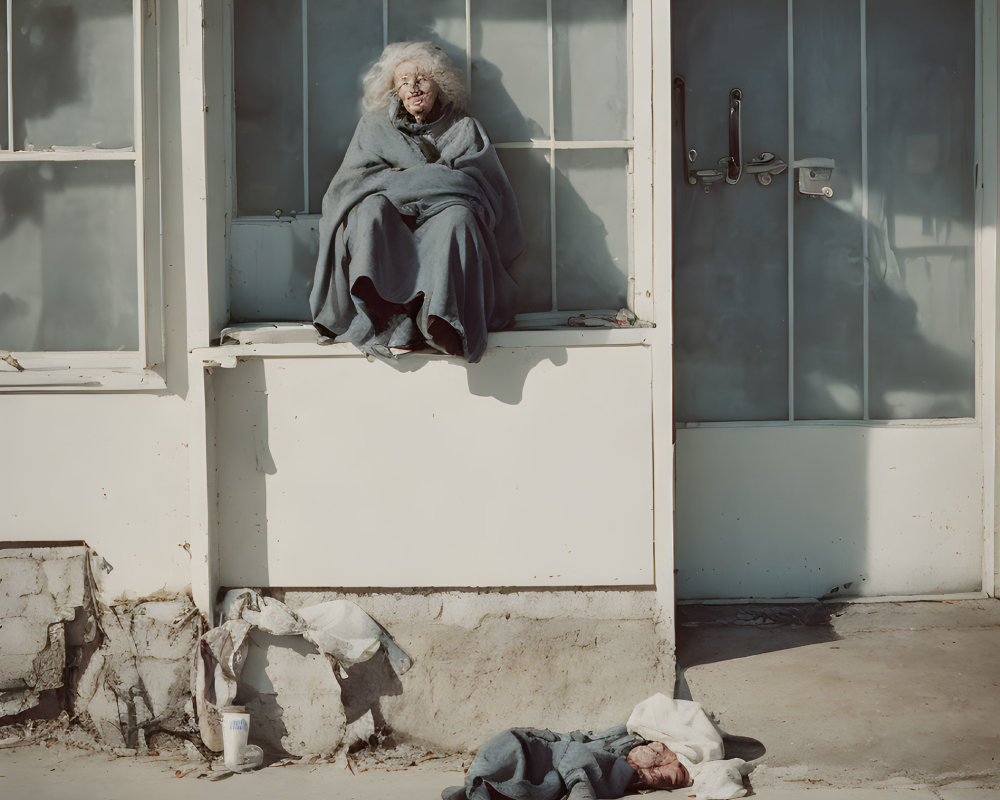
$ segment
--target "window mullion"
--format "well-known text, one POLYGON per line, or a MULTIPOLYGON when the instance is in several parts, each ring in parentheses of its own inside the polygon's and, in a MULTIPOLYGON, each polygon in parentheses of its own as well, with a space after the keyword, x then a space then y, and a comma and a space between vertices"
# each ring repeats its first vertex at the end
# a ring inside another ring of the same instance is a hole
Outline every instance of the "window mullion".
POLYGON ((551 311, 558 311, 557 253, 556 185, 556 166, 554 98, 554 45, 552 0, 546 0, 547 47, 548 65, 548 106, 550 143, 549 150, 549 194, 550 216, 550 266, 551 288, 551 311))
POLYGON ((863 292, 862 302, 863 320, 862 348, 863 418, 867 422, 870 418, 869 386, 870 382, 870 354, 869 301, 870 279, 869 250, 869 221, 868 150, 868 86, 867 27, 866 23, 867 9, 866 0, 860 0, 860 101, 861 107, 860 111, 861 127, 860 135, 861 149, 861 201, 863 292))
POLYGON ((143 5, 146 0, 133 0, 133 138, 136 217, 135 223, 137 227, 136 246, 138 350, 143 364, 147 364, 148 337, 147 324, 145 252, 145 221, 144 182, 143 99, 143 5))
POLYGON ((471 103, 472 89, 472 34, 471 11, 471 0, 466 0, 465 5, 465 41, 466 63, 465 68, 466 88, 467 94, 471 103))
POLYGON ((5 41, 7 68, 7 119, 8 151, 14 151, 13 80, 13 60, 12 29, 13 25, 12 12, 12 6, 13 0, 6 0, 6 43, 5 41))
POLYGON ((304 198, 302 208, 307 213, 312 211, 311 205, 309 179, 309 110, 308 23, 308 0, 301 0, 302 80, 302 134, 303 146, 302 161, 304 198))
MULTIPOLYGON (((795 422, 795 273, 794 255, 795 219, 794 208, 795 196, 795 183, 794 175, 789 178, 786 197, 787 207, 787 327, 787 387, 788 421, 795 422)), ((795 155, 794 66, 794 0, 787 0, 786 21, 787 79, 788 141, 790 161, 794 161, 795 155)))

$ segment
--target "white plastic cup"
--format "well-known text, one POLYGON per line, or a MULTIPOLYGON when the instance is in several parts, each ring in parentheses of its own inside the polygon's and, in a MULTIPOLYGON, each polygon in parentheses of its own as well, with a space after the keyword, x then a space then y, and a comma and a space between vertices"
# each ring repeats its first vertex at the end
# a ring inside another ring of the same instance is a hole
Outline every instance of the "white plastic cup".
POLYGON ((233 771, 242 771, 247 768, 245 764, 250 716, 243 706, 226 706, 221 709, 224 752, 224 762, 227 768, 233 771))

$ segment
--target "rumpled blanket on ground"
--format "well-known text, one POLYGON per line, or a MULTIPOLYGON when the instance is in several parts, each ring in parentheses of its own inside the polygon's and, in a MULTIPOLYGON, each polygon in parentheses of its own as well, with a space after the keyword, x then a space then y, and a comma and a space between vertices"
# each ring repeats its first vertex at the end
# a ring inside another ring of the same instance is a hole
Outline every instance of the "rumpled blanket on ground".
POLYGON ((595 798, 620 798, 628 792, 638 775, 625 759, 628 752, 642 740, 628 734, 623 725, 602 733, 594 734, 577 731, 568 734, 542 729, 521 728, 508 730, 492 738, 481 747, 467 773, 464 794, 456 794, 457 789, 447 790, 443 797, 465 797, 469 800, 489 800, 499 797, 515 800, 559 800, 581 783, 592 788, 595 798))
POLYGON ((620 798, 640 788, 637 773, 625 758, 632 749, 647 742, 660 741, 675 753, 693 778, 693 785, 682 790, 684 797, 695 797, 699 800, 729 800, 747 795, 742 777, 750 772, 751 766, 741 759, 724 760, 722 736, 697 702, 670 699, 658 693, 638 704, 630 716, 627 724, 596 735, 578 731, 568 734, 528 728, 512 729, 495 736, 480 747, 466 775, 465 785, 444 790, 442 799, 495 800, 500 797, 515 800, 559 800, 576 788, 592 790, 592 795, 582 790, 581 797, 620 798))
POLYGON ((448 107, 437 121, 417 125, 395 97, 388 107, 367 112, 360 121, 344 159, 324 196, 317 266, 310 302, 314 323, 321 334, 351 342, 368 353, 382 357, 393 355, 390 348, 430 346, 476 362, 485 351, 487 331, 505 328, 513 320, 516 285, 505 270, 522 249, 523 236, 514 193, 483 127, 473 118, 448 107))

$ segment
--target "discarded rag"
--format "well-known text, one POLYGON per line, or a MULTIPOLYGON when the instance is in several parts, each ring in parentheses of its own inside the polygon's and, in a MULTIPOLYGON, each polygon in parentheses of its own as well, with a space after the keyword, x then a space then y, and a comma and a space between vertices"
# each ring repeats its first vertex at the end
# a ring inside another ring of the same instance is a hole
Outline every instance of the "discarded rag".
POLYGON ((414 349, 425 344, 476 363, 485 351, 487 331, 506 328, 513 319, 516 285, 506 271, 523 247, 523 234, 515 196, 495 151, 479 121, 449 106, 433 123, 417 124, 395 97, 386 108, 371 110, 361 118, 348 150, 323 199, 317 265, 310 302, 314 323, 320 334, 351 342, 370 355, 393 357, 393 348, 414 349))

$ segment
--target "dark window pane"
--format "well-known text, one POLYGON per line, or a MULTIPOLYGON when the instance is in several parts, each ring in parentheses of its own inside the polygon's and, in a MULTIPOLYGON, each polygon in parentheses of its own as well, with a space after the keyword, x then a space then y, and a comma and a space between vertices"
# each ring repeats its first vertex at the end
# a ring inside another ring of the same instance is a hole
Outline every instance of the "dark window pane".
POLYGON ((511 274, 518 285, 517 311, 521 313, 549 311, 552 305, 551 286, 551 218, 549 193, 550 169, 547 151, 528 149, 501 149, 499 153, 502 164, 515 191, 524 230, 525 248, 512 267, 511 274))
POLYGON ((309 138, 309 175, 310 211, 317 214, 321 209, 321 200, 332 177, 341 163, 362 112, 362 77, 377 59, 382 49, 382 5, 370 0, 339 0, 335 2, 310 0, 308 12, 309 138))
POLYGON ((857 0, 796 0, 794 7, 795 58, 795 158, 802 159, 820 157, 833 158, 836 164, 830 184, 835 193, 832 199, 794 196, 795 380, 795 418, 800 419, 860 419, 864 412, 864 279, 861 190, 861 89, 860 10, 857 0))
POLYGON ((931 0, 880 0, 868 4, 870 334, 870 415, 877 419, 974 416, 975 410, 974 162, 975 4, 969 0, 942 3, 931 0))
MULTIPOLYGON (((788 319, 787 172, 765 187, 746 176, 736 185, 717 184, 706 193, 701 186, 686 186, 677 169, 674 178, 674 394, 676 419, 686 421, 779 420, 788 418, 788 319)), ((725 0, 680 0, 673 4, 674 71, 687 79, 687 145, 698 152, 696 168, 714 168, 729 148, 725 115, 730 90, 738 86, 743 92, 746 121, 743 145, 744 157, 766 151, 788 160, 786 1, 761 0, 750 14, 743 5, 725 0)))
POLYGON ((272 214, 279 209, 283 212, 304 211, 302 73, 302 33, 301 4, 297 2, 273 2, 269 0, 240 0, 234 4, 234 23, 236 126, 236 174, 238 215, 272 214))
POLYGON ((134 143, 133 117, 134 93, 132 0, 45 0, 17 0, 13 5, 13 77, 15 149, 46 149, 55 146, 94 146, 111 149, 132 147, 134 143))
POLYGON ((485 126, 494 142, 549 138, 548 45, 546 17, 546 3, 542 0, 480 0, 472 6, 472 112, 485 126))
POLYGON ((0 348, 12 350, 87 351, 138 350, 138 340, 135 192, 135 168, 132 162, 102 161, 94 162, 38 162, 22 164, 0 164, 0 348))
POLYGON ((629 256, 627 151, 623 149, 602 150, 566 150, 556 152, 557 285, 559 310, 617 309, 625 306, 629 271, 629 256))
POLYGON ((584 140, 617 140, 629 137, 629 102, 628 69, 630 50, 627 38, 627 0, 553 0, 553 57, 555 116, 555 135, 557 139, 584 140))

